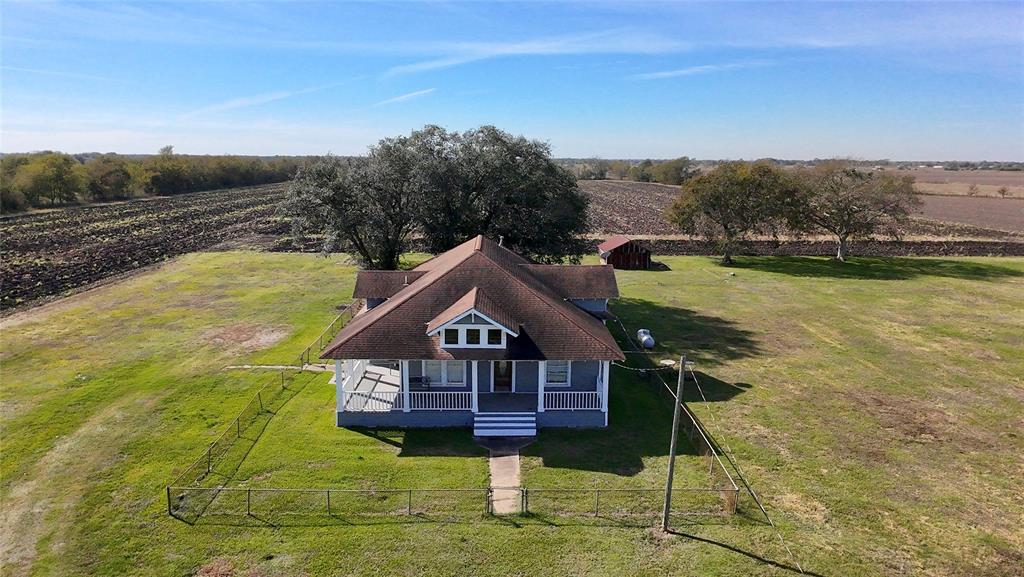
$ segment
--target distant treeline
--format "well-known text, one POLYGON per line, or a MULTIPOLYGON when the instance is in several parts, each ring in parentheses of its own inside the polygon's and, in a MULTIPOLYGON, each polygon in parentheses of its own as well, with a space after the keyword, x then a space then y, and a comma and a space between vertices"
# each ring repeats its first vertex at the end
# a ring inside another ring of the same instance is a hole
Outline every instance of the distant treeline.
POLYGON ((564 159, 557 161, 581 180, 601 180, 605 179, 626 180, 641 182, 653 182, 672 185, 678 185, 699 172, 699 166, 686 156, 675 159, 654 161, 649 159, 641 161, 590 159, 564 159))
MULTIPOLYGON (((709 159, 699 160, 683 157, 675 159, 642 160, 634 159, 567 158, 556 159, 558 163, 575 174, 579 179, 592 180, 610 179, 679 184, 698 172, 710 169, 729 161, 709 159)), ((992 170, 1007 171, 1024 171, 1024 162, 966 161, 895 161, 887 159, 865 160, 843 159, 844 163, 860 169, 890 169, 909 170, 925 168, 952 171, 992 170)), ((814 167, 831 162, 836 159, 821 159, 803 160, 764 158, 759 160, 786 167, 814 167)))
POLYGON ((291 179, 305 157, 196 156, 175 154, 172 147, 166 146, 156 155, 139 157, 110 154, 74 156, 58 152, 44 152, 4 155, 0 160, 0 207, 4 213, 19 211, 32 207, 44 207, 89 202, 121 200, 137 197, 171 195, 200 191, 281 182, 291 179))

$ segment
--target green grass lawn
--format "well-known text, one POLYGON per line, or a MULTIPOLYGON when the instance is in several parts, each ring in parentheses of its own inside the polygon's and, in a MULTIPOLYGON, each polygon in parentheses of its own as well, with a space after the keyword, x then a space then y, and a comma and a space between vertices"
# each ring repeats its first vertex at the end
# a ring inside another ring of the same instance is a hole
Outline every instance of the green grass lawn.
MULTIPOLYGON (((272 373, 221 370, 230 363, 288 364, 350 298, 355 270, 338 260, 307 255, 233 252, 188 255, 134 277, 3 321, 0 486, 3 507, 2 571, 4 575, 187 575, 232 567, 236 575, 564 575, 623 574, 776 575, 791 572, 792 562, 769 529, 755 523, 702 520, 677 527, 686 536, 662 536, 646 528, 615 523, 534 520, 441 523, 400 517, 363 523, 298 523, 277 527, 208 522, 190 525, 167 516, 164 486, 212 441, 272 373)), ((629 328, 651 327, 666 358, 685 353, 696 362, 713 417, 690 386, 686 395, 704 422, 715 422, 807 571, 823 575, 1015 575, 1024 567, 1024 505, 1019 495, 1024 449, 1024 259, 858 259, 847 265, 811 258, 742 259, 738 267, 722 268, 709 258, 664 258, 671 271, 618 273, 623 299, 613 306, 629 328)), ((367 434, 333 427, 333 392, 324 375, 314 375, 269 423, 231 478, 237 486, 470 486, 486 484, 486 461, 462 431, 367 434)), ((645 382, 616 370, 608 431, 542 432, 539 442, 524 451, 524 484, 536 486, 647 486, 664 482, 669 410, 645 382)), ((680 478, 700 482, 693 455, 682 458, 680 478)))

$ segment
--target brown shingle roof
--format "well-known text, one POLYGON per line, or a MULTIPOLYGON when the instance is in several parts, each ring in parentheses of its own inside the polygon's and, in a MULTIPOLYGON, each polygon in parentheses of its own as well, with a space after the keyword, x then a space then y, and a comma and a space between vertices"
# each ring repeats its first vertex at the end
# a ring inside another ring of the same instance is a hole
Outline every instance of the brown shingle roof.
POLYGON ((609 265, 553 265, 527 264, 522 266, 562 297, 566 299, 602 299, 615 298, 619 296, 613 267, 609 265))
POLYGON ((418 266, 414 271, 423 273, 380 305, 357 316, 345 326, 322 354, 323 358, 453 359, 474 356, 519 359, 611 360, 625 358, 616 342, 602 323, 574 305, 531 271, 528 260, 482 237, 477 237, 418 266), (427 325, 435 318, 475 288, 496 307, 513 314, 519 327, 519 336, 508 338, 508 348, 504 350, 477 349, 471 353, 460 349, 442 350, 437 336, 427 336, 427 325))
POLYGON ((392 271, 368 270, 358 272, 353 293, 353 298, 389 298, 425 273, 421 271, 392 271))

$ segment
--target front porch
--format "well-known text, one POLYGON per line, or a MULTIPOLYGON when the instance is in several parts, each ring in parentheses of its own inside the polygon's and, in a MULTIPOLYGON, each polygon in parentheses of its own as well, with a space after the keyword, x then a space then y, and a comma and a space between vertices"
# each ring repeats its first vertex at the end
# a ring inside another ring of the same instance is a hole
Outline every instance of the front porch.
POLYGON ((336 360, 337 413, 339 425, 386 426, 470 426, 475 415, 490 413, 518 413, 537 414, 540 426, 606 426, 609 361, 572 361, 562 383, 548 383, 545 361, 502 361, 511 365, 511 378, 505 383, 498 376, 506 367, 496 367, 497 361, 445 361, 439 373, 434 361, 336 360))

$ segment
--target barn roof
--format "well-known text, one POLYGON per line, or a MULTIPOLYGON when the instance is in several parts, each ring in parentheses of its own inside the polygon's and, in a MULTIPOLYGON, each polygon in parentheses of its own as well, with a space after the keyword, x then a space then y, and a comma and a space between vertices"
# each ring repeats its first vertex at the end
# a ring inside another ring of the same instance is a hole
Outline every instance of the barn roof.
POLYGON ((624 235, 615 235, 598 245, 599 252, 608 252, 633 241, 624 235))
POLYGON ((486 238, 479 236, 420 265, 410 272, 421 273, 379 305, 358 315, 348 323, 322 353, 322 358, 349 359, 387 358, 392 359, 509 359, 608 360, 625 358, 604 323, 567 301, 563 293, 580 281, 551 282, 560 275, 579 275, 575 270, 583 268, 601 271, 581 273, 583 277, 596 278, 602 275, 605 288, 615 286, 612 267, 553 266, 538 273, 530 261, 486 238), (518 336, 507 338, 507 349, 443 349, 438 334, 428 335, 428 325, 461 300, 469 300, 471 293, 474 302, 488 301, 484 306, 507 321, 518 325, 518 336))

